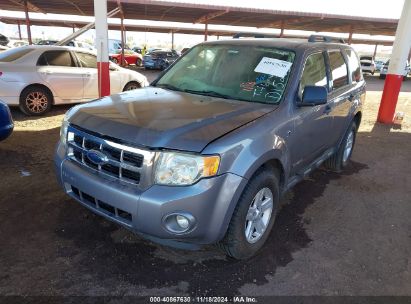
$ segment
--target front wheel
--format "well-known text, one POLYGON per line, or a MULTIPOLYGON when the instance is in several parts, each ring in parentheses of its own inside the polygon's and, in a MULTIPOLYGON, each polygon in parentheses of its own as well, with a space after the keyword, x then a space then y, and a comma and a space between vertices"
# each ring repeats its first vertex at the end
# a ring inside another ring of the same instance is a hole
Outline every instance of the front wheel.
POLYGON ((265 169, 257 172, 252 178, 246 186, 239 200, 233 215, 226 234, 222 241, 217 244, 227 255, 237 259, 246 259, 256 254, 266 241, 274 223, 279 201, 279 185, 278 176, 274 170, 265 169))
POLYGON ((143 66, 143 64, 142 60, 138 58, 136 61, 136 66, 141 67, 143 66))
POLYGON ((348 129, 340 146, 336 153, 328 159, 325 163, 326 167, 334 171, 338 172, 347 166, 350 160, 353 150, 355 142, 357 130, 357 124, 353 121, 348 129))

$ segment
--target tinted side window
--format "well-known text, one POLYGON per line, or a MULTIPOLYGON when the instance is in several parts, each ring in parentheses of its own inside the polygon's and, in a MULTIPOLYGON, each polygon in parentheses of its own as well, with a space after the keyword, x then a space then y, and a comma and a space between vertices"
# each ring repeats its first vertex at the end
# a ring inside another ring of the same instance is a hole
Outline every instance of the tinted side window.
POLYGON ((329 56, 330 66, 333 82, 333 89, 337 89, 344 86, 344 85, 348 84, 348 77, 347 66, 341 52, 337 51, 333 51, 335 52, 328 52, 329 56))
POLYGON ((359 61, 357 56, 354 51, 350 50, 345 50, 348 59, 348 63, 351 74, 352 79, 352 83, 355 83, 360 81, 363 79, 362 75, 359 61))
POLYGON ((57 66, 74 67, 76 66, 70 52, 66 51, 45 51, 40 57, 37 63, 37 65, 42 65, 57 66))
POLYGON ((96 56, 95 56, 91 54, 77 52, 76 54, 80 62, 82 67, 89 68, 97 68, 97 61, 96 56))
POLYGON ((305 64, 303 73, 300 81, 299 94, 300 99, 301 99, 305 86, 309 85, 320 86, 327 86, 327 81, 326 66, 323 54, 321 53, 317 53, 308 56, 305 64))

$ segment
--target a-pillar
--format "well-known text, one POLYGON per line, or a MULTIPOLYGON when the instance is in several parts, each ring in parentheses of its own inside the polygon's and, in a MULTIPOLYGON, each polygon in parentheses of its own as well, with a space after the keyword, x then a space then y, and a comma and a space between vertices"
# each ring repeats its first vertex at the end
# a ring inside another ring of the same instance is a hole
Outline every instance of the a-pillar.
POLYGON ((108 35, 107 12, 107 0, 94 0, 95 25, 96 35, 97 58, 98 76, 98 84, 99 96, 101 97, 110 95, 110 83, 109 66, 108 43, 108 35))
POLYGON ((29 17, 28 8, 27 0, 24 0, 24 7, 25 15, 25 19, 27 30, 28 41, 31 46, 32 43, 31 31, 30 26, 30 21, 29 17))
POLYGON ((393 122, 398 97, 403 79, 403 75, 406 62, 411 46, 411 1, 406 0, 404 4, 401 16, 397 27, 396 34, 387 74, 386 77, 385 83, 378 115, 378 122, 389 124, 393 122))
POLYGON ((376 44, 374 49, 373 58, 375 60, 377 54, 378 44, 376 44))

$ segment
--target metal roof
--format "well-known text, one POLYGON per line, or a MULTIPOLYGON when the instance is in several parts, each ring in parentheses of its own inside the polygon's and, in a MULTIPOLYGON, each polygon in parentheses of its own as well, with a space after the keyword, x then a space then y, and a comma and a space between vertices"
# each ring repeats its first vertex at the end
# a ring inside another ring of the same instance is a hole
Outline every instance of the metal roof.
MULTIPOLYGON (((155 25, 147 25, 125 24, 126 31, 145 32, 170 33, 172 32, 176 33, 185 34, 204 35, 204 29, 191 27, 184 27, 169 25, 166 26, 161 24, 155 25)), ((48 20, 33 18, 30 19, 31 25, 40 26, 67 27, 71 27, 80 28, 89 23, 85 21, 71 21, 56 17, 56 19, 48 20)), ((360 38, 352 37, 352 44, 392 45, 393 41, 360 38)), ((232 36, 239 32, 234 30, 220 29, 212 29, 208 28, 208 35, 219 36, 232 36)), ((19 24, 23 25, 25 20, 23 17, 6 17, 0 16, 0 22, 8 24, 19 24)), ((108 22, 108 26, 109 30, 120 30, 120 24, 108 22)), ((295 35, 285 34, 284 38, 299 38, 308 39, 308 36, 302 35, 295 35)), ((279 36, 274 34, 270 34, 263 32, 269 36, 279 36)), ((252 35, 252 31, 248 32, 245 32, 252 35)), ((262 34, 260 32, 253 34, 262 34)), ((240 31, 244 33, 244 30, 240 31)))
MULTIPOLYGON (((328 14, 283 11, 266 9, 237 7, 179 2, 173 2, 161 0, 108 0, 108 10, 113 10, 120 3, 125 19, 132 19, 181 22, 188 23, 205 23, 206 21, 210 24, 245 26, 264 28, 279 28, 283 27, 288 30, 298 30, 347 33, 352 29, 354 33, 376 35, 395 35, 398 19, 375 18, 328 14)), ((34 12, 94 16, 93 0, 29 0, 29 11, 34 12)), ((0 9, 19 11, 23 10, 23 0, 0 0, 0 9)))

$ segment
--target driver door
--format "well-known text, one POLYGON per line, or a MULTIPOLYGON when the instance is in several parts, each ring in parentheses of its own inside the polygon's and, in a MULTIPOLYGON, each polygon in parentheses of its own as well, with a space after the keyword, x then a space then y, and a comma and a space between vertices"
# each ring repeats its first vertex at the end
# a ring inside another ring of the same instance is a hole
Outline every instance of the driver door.
POLYGON ((312 106, 298 106, 298 103, 301 102, 305 86, 310 85, 328 87, 329 82, 328 78, 325 58, 323 52, 318 52, 308 56, 306 60, 300 81, 294 116, 295 116, 294 125, 294 134, 290 138, 293 149, 291 149, 292 167, 292 173, 295 174, 303 170, 312 162, 322 154, 331 145, 332 135, 332 122, 331 107, 330 103, 312 106))

